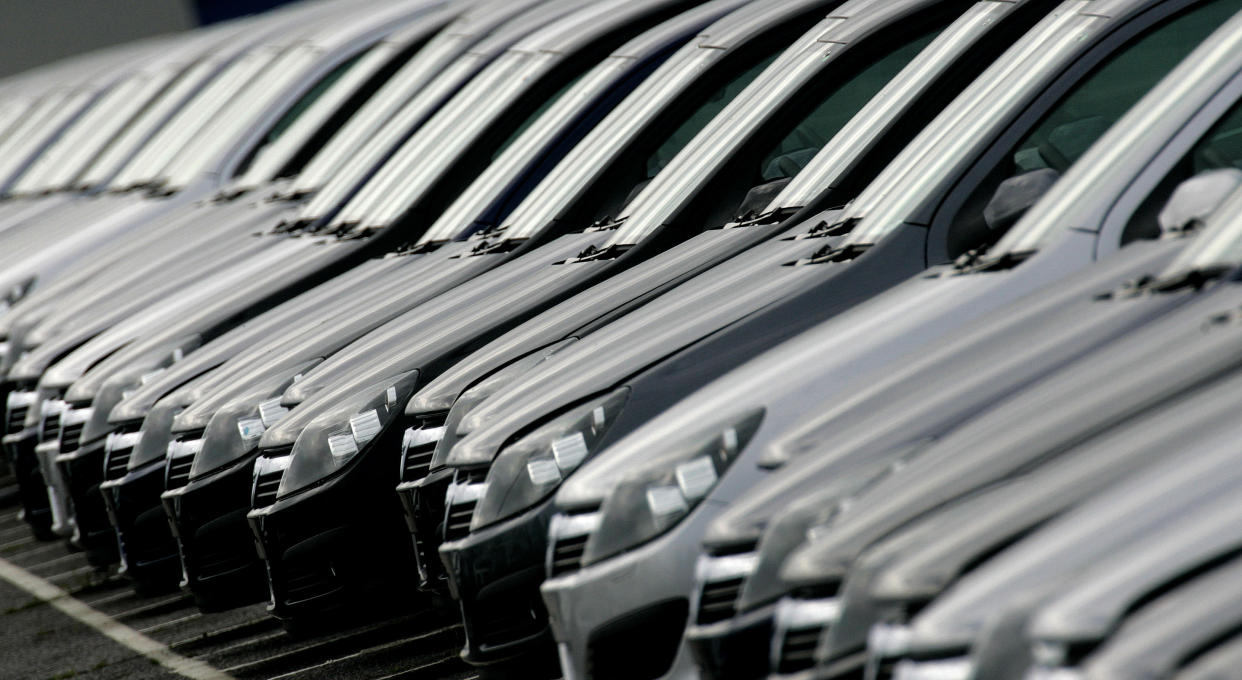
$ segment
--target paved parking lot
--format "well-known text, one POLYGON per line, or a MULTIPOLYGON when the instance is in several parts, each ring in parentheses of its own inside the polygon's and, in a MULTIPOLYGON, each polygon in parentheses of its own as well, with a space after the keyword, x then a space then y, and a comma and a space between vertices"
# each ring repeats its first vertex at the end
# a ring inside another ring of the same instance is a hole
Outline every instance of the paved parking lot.
POLYGON ((147 596, 137 595, 126 580, 113 570, 99 571, 88 565, 82 555, 70 551, 63 542, 36 542, 11 503, 0 509, 0 616, 0 678, 39 680, 86 678, 90 680, 192 678, 207 680, 244 679, 464 679, 474 675, 458 658, 460 627, 425 614, 414 614, 304 638, 290 637, 260 604, 219 613, 201 614, 186 594, 176 592, 147 596))

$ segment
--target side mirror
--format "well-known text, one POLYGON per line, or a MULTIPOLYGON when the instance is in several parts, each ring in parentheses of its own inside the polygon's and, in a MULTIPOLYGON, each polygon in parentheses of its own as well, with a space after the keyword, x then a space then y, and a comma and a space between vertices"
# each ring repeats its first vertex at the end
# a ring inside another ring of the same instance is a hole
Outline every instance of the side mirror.
POLYGON ((1188 231, 1205 221, 1242 183, 1242 171, 1234 168, 1225 168, 1205 171, 1197 174, 1179 184, 1173 192, 1158 216, 1158 222, 1163 234, 1178 233, 1188 231))
POLYGON ((757 215, 769 205, 791 181, 791 178, 786 177, 755 186, 750 189, 734 215, 744 218, 750 216, 757 215))
POLYGON ((1043 168, 1024 173, 1007 179, 999 185, 983 212, 984 219, 989 229, 996 233, 1002 233, 1012 227, 1024 213, 1036 203, 1060 179, 1060 173, 1050 168, 1043 168))

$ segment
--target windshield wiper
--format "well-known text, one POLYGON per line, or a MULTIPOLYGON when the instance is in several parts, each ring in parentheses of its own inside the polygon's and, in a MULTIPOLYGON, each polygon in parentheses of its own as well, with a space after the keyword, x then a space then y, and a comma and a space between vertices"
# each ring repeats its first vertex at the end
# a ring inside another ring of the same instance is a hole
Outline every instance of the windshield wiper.
POLYGON ((1001 271, 1014 268, 1031 257, 1037 251, 1031 250, 1002 253, 989 257, 985 247, 968 251, 959 256, 954 262, 952 271, 953 275, 981 272, 1001 271))
POLYGON ((576 256, 572 258, 565 260, 557 264, 567 264, 594 261, 614 259, 622 255, 632 247, 632 244, 613 244, 600 248, 593 245, 587 247, 576 256))
POLYGON ((809 257, 786 263, 782 266, 799 266, 850 261, 855 259, 871 248, 873 244, 861 243, 856 243, 837 247, 830 244, 819 249, 809 257))

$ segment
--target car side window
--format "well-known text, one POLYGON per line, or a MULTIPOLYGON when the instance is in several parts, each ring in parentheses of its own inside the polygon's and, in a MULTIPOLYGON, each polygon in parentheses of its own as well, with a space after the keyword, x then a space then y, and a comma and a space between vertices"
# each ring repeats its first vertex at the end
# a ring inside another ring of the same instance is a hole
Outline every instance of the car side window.
POLYGON ((986 207, 1000 185, 1006 180, 1037 171, 1064 173, 1112 125, 1217 28, 1242 8, 1242 0, 1212 0, 1192 7, 1168 18, 1143 32, 1109 56, 1069 90, 1015 146, 973 191, 951 222, 948 235, 948 254, 950 258, 995 242, 1016 221, 1017 215, 1002 225, 990 224, 984 215, 986 207))
POLYGON ((1231 168, 1242 170, 1242 101, 1236 104, 1204 134, 1147 196, 1128 220, 1121 239, 1123 245, 1135 240, 1158 238, 1161 233, 1159 214, 1177 187, 1183 182, 1198 174, 1210 171, 1231 168))

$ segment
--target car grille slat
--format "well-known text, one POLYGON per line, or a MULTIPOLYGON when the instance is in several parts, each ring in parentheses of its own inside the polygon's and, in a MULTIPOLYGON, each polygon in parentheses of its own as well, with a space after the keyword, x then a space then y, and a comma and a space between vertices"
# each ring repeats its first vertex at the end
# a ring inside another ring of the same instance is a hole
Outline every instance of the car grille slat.
POLYGON ((60 423, 61 418, 59 413, 47 413, 43 419, 39 437, 39 442, 48 442, 56 440, 59 437, 60 423))
POLYGON ((477 501, 472 500, 450 506, 446 523, 445 534, 445 541, 453 541, 468 535, 471 521, 477 501))
POLYGON ((327 595, 337 590, 340 586, 337 582, 336 575, 330 566, 325 565, 320 566, 291 569, 288 573, 286 581, 287 586, 286 599, 288 603, 296 603, 327 595))
POLYGON ((14 434, 21 431, 25 421, 29 408, 30 407, 26 405, 11 407, 7 416, 5 434, 14 434))
POLYGON ((568 537, 557 540, 552 548, 551 575, 555 577, 567 573, 573 572, 581 569, 584 554, 589 535, 568 537))
POLYGON ((125 475, 133 449, 128 447, 126 448, 116 449, 108 454, 105 469, 105 479, 110 480, 119 479, 125 475))
POLYGON ((76 451, 80 446, 80 439, 85 423, 64 424, 60 437, 60 449, 61 453, 70 453, 76 451))
POLYGON ((407 451, 404 465, 402 471, 402 481, 416 481, 426 476, 429 472, 435 448, 434 444, 421 445, 423 446, 412 447, 407 451))
POLYGON ((253 501, 252 505, 256 508, 269 506, 275 502, 279 486, 283 475, 283 471, 273 471, 261 475, 257 477, 254 487, 253 501))
POLYGON ((194 455, 187 455, 169 460, 166 479, 166 488, 170 490, 182 487, 188 482, 190 474, 194 461, 194 455))
POLYGON ((705 583, 701 592, 699 611, 697 617, 698 624, 705 625, 729 619, 737 614, 737 602, 745 581, 743 577, 729 579, 713 582, 705 583))
POLYGON ((814 664, 814 656, 823 628, 819 627, 788 630, 781 639, 779 657, 777 667, 777 673, 794 673, 811 668, 814 664))

